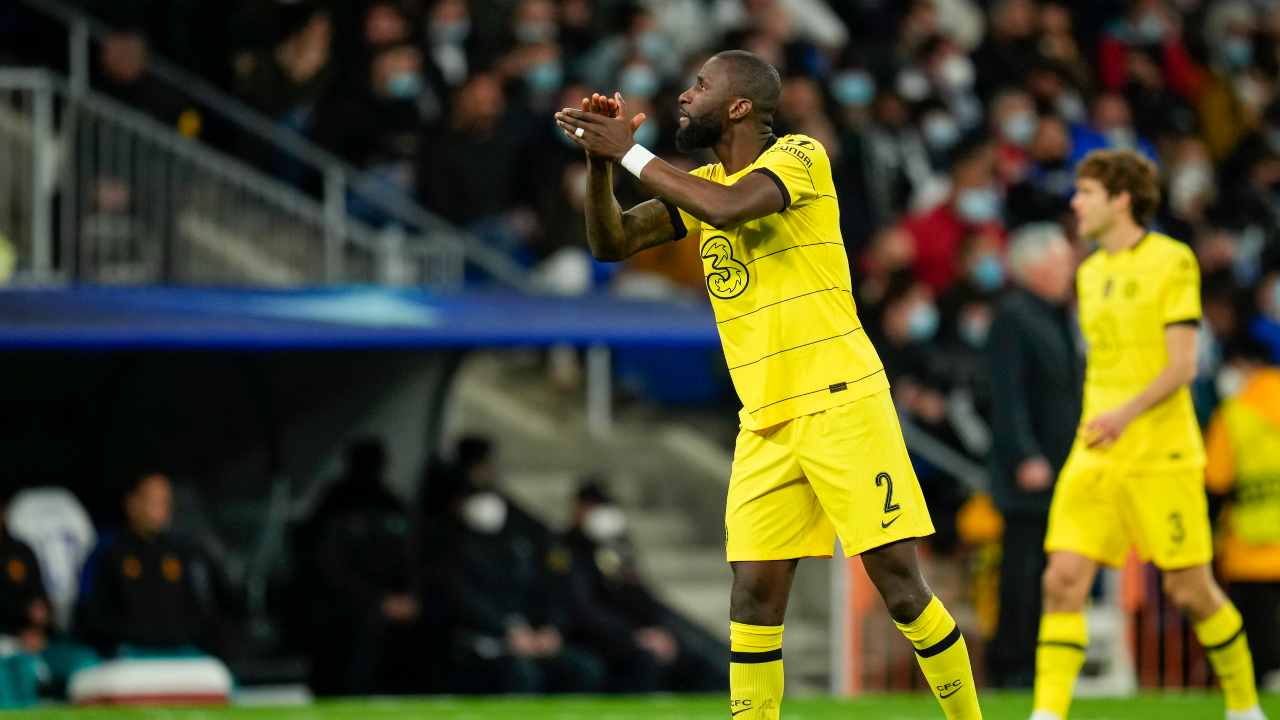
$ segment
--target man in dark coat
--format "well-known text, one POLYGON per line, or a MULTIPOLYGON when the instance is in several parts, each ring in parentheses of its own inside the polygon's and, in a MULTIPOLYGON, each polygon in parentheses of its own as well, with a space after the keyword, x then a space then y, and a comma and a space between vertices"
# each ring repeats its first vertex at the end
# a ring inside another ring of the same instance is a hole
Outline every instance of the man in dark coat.
POLYGON ((1073 323, 1066 306, 1071 293, 1075 265, 1073 251, 1056 224, 1025 225, 1010 244, 1009 260, 1016 284, 998 303, 988 345, 993 414, 992 495, 1005 520, 998 629, 992 646, 991 671, 996 684, 1007 687, 1031 687, 1034 677, 1035 653, 1041 605, 1040 579, 1046 561, 1043 545, 1054 481, 1069 452, 1079 418, 1084 365, 1078 351, 1073 323))

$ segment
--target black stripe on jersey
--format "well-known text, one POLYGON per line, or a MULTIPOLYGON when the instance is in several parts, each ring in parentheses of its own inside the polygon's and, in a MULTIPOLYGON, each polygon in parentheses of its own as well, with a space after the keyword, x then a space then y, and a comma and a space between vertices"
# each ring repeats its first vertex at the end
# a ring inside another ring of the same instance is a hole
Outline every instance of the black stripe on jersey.
POLYGON ((757 173, 764 175, 774 182, 781 195, 783 202, 783 206, 782 210, 785 211, 790 205, 792 200, 789 192, 786 186, 779 176, 771 170, 767 168, 758 168, 752 171, 752 174, 757 173))
POLYGON ((750 265, 761 259, 774 255, 796 249, 814 246, 825 245, 836 245, 843 246, 843 242, 823 241, 818 242, 798 244, 770 252, 753 258, 743 264, 750 265))
POLYGON ((835 291, 852 292, 849 290, 838 287, 829 287, 803 293, 760 306, 752 310, 733 317, 718 321, 717 324, 724 324, 745 317, 761 310, 815 294, 826 292, 835 291))
POLYGON ((687 228, 676 206, 664 200, 660 200, 665 207, 667 211, 674 230, 674 236, 673 241, 678 241, 684 238, 688 233, 687 228))
MULTIPOLYGON (((830 386, 825 386, 814 390, 786 397, 766 404, 758 407, 749 412, 754 413, 777 404, 801 397, 822 392, 837 392, 830 386)), ((885 371, 882 368, 857 379, 849 381, 844 381, 847 386, 870 378, 885 371)))
POLYGON ((799 345, 773 352, 749 362, 728 368, 730 371, 742 368, 759 362, 774 356, 794 350, 847 336, 862 329, 861 324, 847 332, 812 341, 799 345))
POLYGON ((1201 319, 1200 317, 1195 317, 1193 318, 1189 318, 1177 320, 1169 321, 1165 323, 1165 327, 1184 325, 1195 327, 1199 326, 1201 319))

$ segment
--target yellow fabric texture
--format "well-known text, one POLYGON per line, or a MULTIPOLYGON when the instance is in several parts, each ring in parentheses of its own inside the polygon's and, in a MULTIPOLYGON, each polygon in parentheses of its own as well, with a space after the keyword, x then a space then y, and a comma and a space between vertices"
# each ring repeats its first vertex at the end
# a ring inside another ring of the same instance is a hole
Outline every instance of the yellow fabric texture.
POLYGON ((824 146, 812 137, 795 134, 780 137, 751 164, 729 176, 720 163, 696 168, 691 174, 724 185, 733 185, 752 173, 762 173, 778 184, 787 206, 780 212, 729 228, 713 228, 681 209, 679 213, 691 240, 699 244, 708 293, 715 313, 726 361, 741 404, 741 427, 758 430, 858 399, 888 387, 879 357, 867 337, 855 308, 848 260, 839 226, 839 209, 830 161, 824 146))

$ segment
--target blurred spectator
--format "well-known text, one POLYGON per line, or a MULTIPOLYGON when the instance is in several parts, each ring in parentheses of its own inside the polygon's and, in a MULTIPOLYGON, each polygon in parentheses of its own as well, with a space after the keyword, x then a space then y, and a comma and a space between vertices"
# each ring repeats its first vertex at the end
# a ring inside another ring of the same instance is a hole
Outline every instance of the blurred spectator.
POLYGON ((775 134, 801 133, 815 138, 826 148, 834 163, 839 162, 842 156, 842 148, 832 120, 826 113, 821 87, 816 80, 803 76, 788 77, 783 83, 781 97, 776 119, 778 126, 775 134))
MULTIPOLYGON (((38 560, 30 547, 11 535, 4 521, 11 491, 6 487, 0 487, 0 562, 3 571, 0 575, 0 664, 5 663, 4 657, 16 652, 30 656, 38 655, 47 648, 53 621, 52 611, 38 560)), ((20 695, 34 697, 36 675, 22 671, 30 667, 27 663, 15 661, 9 672, 17 670, 32 683, 20 695)), ((6 704, 6 682, 0 682, 0 708, 6 704)))
POLYGON ((1200 69, 1190 55, 1183 40, 1181 17, 1163 0, 1130 0, 1128 11, 1124 17, 1115 21, 1107 28, 1099 42, 1098 68, 1102 85, 1106 90, 1121 91, 1135 83, 1148 88, 1167 87, 1186 101, 1193 100, 1199 93, 1201 81, 1200 69))
POLYGON ((626 516, 595 479, 580 484, 574 499, 570 529, 548 555, 548 566, 553 574, 562 575, 572 620, 568 637, 597 653, 608 663, 610 690, 621 692, 686 691, 710 692, 727 688, 728 680, 723 661, 725 647, 708 650, 683 631, 677 617, 655 597, 640 575, 635 549, 628 538, 626 516))
POLYGON ((95 82, 96 87, 128 105, 149 115, 162 123, 169 125, 188 137, 198 137, 201 133, 201 115, 180 92, 164 85, 147 71, 150 44, 140 28, 130 27, 110 31, 100 42, 95 82))
MULTIPOLYGON (((1199 138, 1187 137, 1176 142, 1170 155, 1165 174, 1168 179, 1167 201, 1158 213, 1158 221, 1165 232, 1172 236, 1201 247, 1205 252, 1201 253, 1202 268, 1208 271, 1216 269, 1212 252, 1201 244, 1204 234, 1211 230, 1209 212, 1216 198, 1213 163, 1206 146, 1199 138)), ((1228 257, 1224 261, 1229 264, 1232 258, 1228 257)))
POLYGON ((872 308, 880 307, 890 287, 891 281, 905 271, 909 271, 914 261, 914 239, 899 225, 883 227, 871 238, 869 246, 862 259, 861 269, 854 290, 859 304, 872 308))
POLYGON ((1280 363, 1280 266, 1276 266, 1264 275, 1254 290, 1256 313, 1249 328, 1250 333, 1265 344, 1270 349, 1270 361, 1280 363))
POLYGON ((503 495, 460 483, 450 503, 452 510, 450 567, 448 583, 457 628, 451 642, 449 687, 452 692, 494 693, 590 692, 602 689, 606 675, 605 665, 590 652, 567 642, 564 630, 570 623, 567 608, 550 593, 551 579, 543 563, 543 550, 508 522, 508 504, 503 495))
POLYGON ((84 568, 77 633, 109 654, 127 657, 192 655, 207 650, 224 653, 229 650, 223 612, 234 607, 224 575, 201 551, 169 533, 172 520, 172 486, 166 474, 148 473, 134 477, 123 498, 127 526, 114 535, 105 535, 84 568))
POLYGON ((333 25, 328 11, 317 5, 305 2, 292 5, 281 20, 280 36, 273 46, 254 52, 241 54, 235 58, 235 92, 249 104, 280 124, 305 134, 313 127, 315 104, 328 88, 336 74, 331 55, 333 25))
POLYGON ((475 36, 467 0, 435 0, 429 13, 427 47, 433 64, 439 69, 444 80, 450 88, 455 88, 465 81, 471 69, 469 49, 474 48, 475 36))
POLYGON ((1073 251, 1057 225, 1042 222, 1020 228, 1010 241, 1009 261, 1016 284, 998 303, 987 349, 993 404, 992 495, 1004 519, 998 626, 989 661, 994 684, 1001 687, 1032 687, 1041 603, 1040 576, 1047 562, 1043 547, 1054 480, 1070 449, 1080 412, 1083 362, 1077 349, 1074 325, 1068 311, 1075 265, 1073 251))
POLYGON ((438 620, 442 608, 424 605, 417 561, 413 554, 412 517, 385 485, 386 449, 379 440, 361 440, 347 448, 345 470, 315 514, 314 521, 318 533, 315 558, 310 562, 318 576, 315 626, 316 632, 314 687, 320 693, 362 694, 423 692, 433 688, 433 656, 420 652, 425 639, 424 622, 438 620))
MULTIPOLYGON (((1122 94, 1114 93, 1103 93, 1094 100, 1091 116, 1091 129, 1104 137, 1111 148, 1136 150, 1154 162, 1158 160, 1154 145, 1146 138, 1139 135, 1134 126, 1129 104, 1122 94)), ((1076 160, 1088 153, 1086 152, 1075 155, 1076 160)))
POLYGON ((1228 591, 1243 616, 1258 680, 1280 670, 1280 635, 1275 631, 1280 624, 1280 368, 1268 360, 1267 349, 1251 339, 1243 338, 1227 346, 1224 367, 1218 375, 1219 394, 1225 399, 1212 418, 1206 434, 1206 482, 1209 492, 1226 500, 1218 525, 1217 569, 1228 585, 1228 591))
POLYGON ((988 33, 974 55, 979 91, 984 98, 990 98, 1001 87, 995 84, 997 80, 1015 86, 1021 85, 1025 78, 1025 74, 1032 66, 1038 50, 1035 36, 1039 10, 1034 0, 998 0, 990 5, 989 14, 988 33))
POLYGON ((348 83, 335 85, 319 103, 313 137, 320 143, 365 173, 352 181, 355 191, 348 200, 348 211, 378 227, 389 219, 386 211, 365 199, 372 197, 414 197, 418 184, 418 174, 423 166, 427 134, 436 132, 445 115, 446 81, 433 63, 427 61, 413 34, 409 19, 392 3, 382 2, 371 5, 365 16, 364 53, 368 64, 360 63, 367 73, 350 78, 348 83))
POLYGON ((838 52, 849 40, 848 30, 838 16, 832 10, 830 4, 815 0, 714 0, 712 5, 715 25, 723 32, 751 29, 765 29, 783 39, 803 41, 828 52, 838 52))
POLYGON ((1258 28, 1256 12, 1251 4, 1243 0, 1227 0, 1213 5, 1209 10, 1204 29, 1210 69, 1199 93, 1194 96, 1202 135, 1215 162, 1227 158, 1240 140, 1256 124, 1264 109, 1275 96, 1274 77, 1268 78, 1256 66, 1253 38, 1258 28))
POLYGON ((520 257, 527 257, 525 243, 535 230, 535 221, 530 211, 514 204, 515 186, 520 167, 511 161, 518 147, 518 139, 504 125, 506 103, 500 82, 494 74, 478 73, 471 76, 457 93, 448 128, 429 137, 427 152, 421 153, 420 192, 423 204, 446 218, 475 232, 488 244, 520 257))
POLYGON ((989 128, 996 143, 996 175, 1002 186, 1006 188, 1022 180, 1029 170, 1030 160, 1028 149, 1036 137, 1038 120, 1034 103, 1030 95, 1024 90, 1012 87, 999 90, 990 101, 989 128))
POLYGON ((993 233, 1002 237, 1004 232, 1001 225, 1002 201, 994 171, 994 146, 984 134, 974 134, 964 140, 953 149, 950 174, 951 186, 947 200, 926 212, 908 217, 903 224, 915 241, 915 273, 937 294, 949 287, 957 277, 962 243, 971 234, 993 233))
POLYGON ((34 706, 39 702, 40 668, 35 654, 43 650, 46 639, 45 630, 50 614, 34 555, 27 546, 9 535, 3 524, 4 510, 10 490, 0 486, 0 559, 4 564, 0 582, 0 685, 0 710, 34 706))

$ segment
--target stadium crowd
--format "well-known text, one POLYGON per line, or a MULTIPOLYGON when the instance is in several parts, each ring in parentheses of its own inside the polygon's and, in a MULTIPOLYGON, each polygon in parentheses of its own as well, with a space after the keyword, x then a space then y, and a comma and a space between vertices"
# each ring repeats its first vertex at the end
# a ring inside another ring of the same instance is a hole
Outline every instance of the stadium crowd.
MULTIPOLYGON (((675 99, 708 54, 731 46, 753 50, 777 66, 785 80, 776 133, 802 132, 822 142, 833 160, 857 302, 891 376, 896 402, 911 422, 975 462, 987 463, 1000 440, 987 350, 997 303, 1018 270, 1008 252, 1010 235, 1032 223, 1052 223, 1072 244, 1068 265, 1086 254, 1069 209, 1075 164, 1094 148, 1133 148, 1159 163, 1163 194, 1153 227, 1191 245, 1200 263, 1204 312, 1201 371, 1193 390, 1205 424, 1222 399, 1240 395, 1243 370, 1280 362, 1280 4, 1258 0, 1116 0, 1086 4, 1032 0, 861 0, 375 0, 343 2, 79 0, 116 29, 96 50, 96 84, 159 118, 307 189, 317 183, 290 160, 220 127, 201 127, 181 92, 156 84, 145 71, 149 51, 181 61, 277 122, 300 132, 367 173, 361 183, 403 192, 531 268, 563 293, 597 291, 700 298, 704 283, 698 249, 687 242, 662 246, 619 267, 594 263, 586 253, 582 213, 586 168, 580 151, 556 129, 551 112, 595 91, 621 90, 633 111, 649 114, 636 139, 683 168, 705 161, 674 153, 675 99)), ((474 663, 490 662, 490 642, 509 642, 526 659, 492 675, 514 688, 553 687, 578 658, 576 640, 545 613, 530 613, 517 633, 506 621, 515 606, 475 618, 474 663)), ((945 470, 919 468, 944 544, 955 537, 953 517, 965 494, 945 470)), ((375 603, 385 624, 431 617, 432 608, 396 587, 375 603)), ((514 602, 530 589, 511 577, 472 577, 476 593, 514 602)), ((1231 445, 1220 430, 1210 486, 1226 493, 1231 445)), ((0 42, 0 60, 43 60, 38 42, 0 42)), ((0 36, 21 37, 32 21, 13 8, 0 11, 0 36)), ((610 658, 606 665, 662 658, 662 641, 646 640, 648 657, 610 658)), ((480 535, 467 554, 519 552, 516 545, 489 546, 480 535)), ((1273 569, 1239 578, 1274 589, 1280 573, 1273 569)), ((641 200, 645 190, 620 172, 621 196, 641 200)), ((376 224, 387 221, 374 208, 352 205, 350 211, 376 224)), ((473 519, 495 515, 493 500, 476 503, 473 519)), ((1012 514, 1025 499, 1005 499, 1001 510, 1012 514)), ((324 531, 308 540, 325 553, 324 531)))

